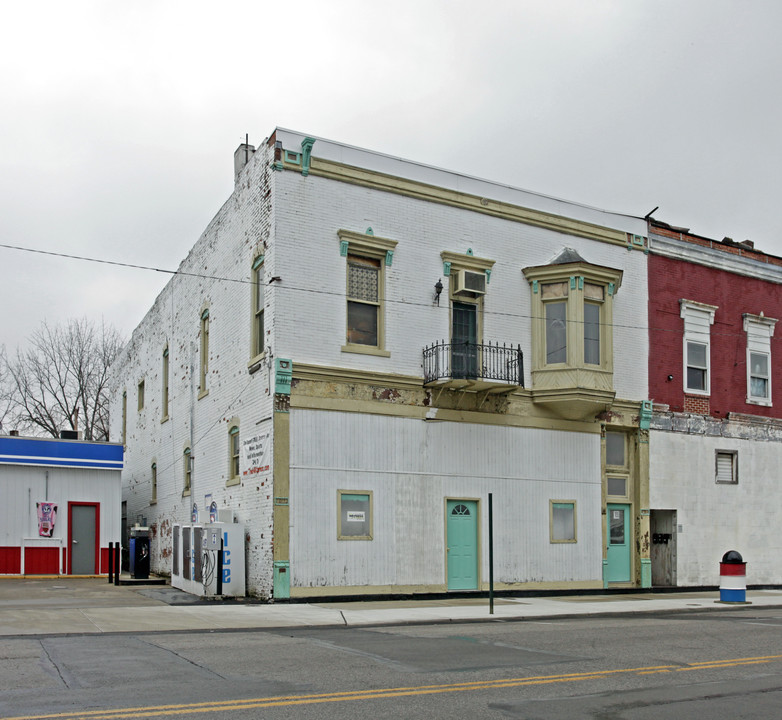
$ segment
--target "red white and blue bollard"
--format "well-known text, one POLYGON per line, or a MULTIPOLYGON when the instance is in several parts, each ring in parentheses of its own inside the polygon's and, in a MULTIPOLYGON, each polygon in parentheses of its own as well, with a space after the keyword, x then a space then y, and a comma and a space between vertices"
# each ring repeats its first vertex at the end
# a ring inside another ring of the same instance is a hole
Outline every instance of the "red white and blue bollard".
POLYGON ((746 603, 746 564, 738 551, 728 551, 724 555, 720 564, 720 602, 727 603, 746 603))

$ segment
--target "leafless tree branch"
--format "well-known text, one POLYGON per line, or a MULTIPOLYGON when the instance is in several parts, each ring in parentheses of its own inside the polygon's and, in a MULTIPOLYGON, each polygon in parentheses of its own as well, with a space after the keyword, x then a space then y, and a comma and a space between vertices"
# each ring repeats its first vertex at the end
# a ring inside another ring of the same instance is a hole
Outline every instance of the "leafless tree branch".
MULTIPOLYGON (((51 326, 45 322, 32 334, 26 351, 18 351, 14 360, 9 362, 3 353, 1 367, 5 369, 5 381, 0 387, 8 386, 9 409, 6 414, 5 426, 11 421, 19 429, 32 434, 45 434, 58 437, 61 430, 82 430, 84 440, 108 440, 108 407, 107 388, 109 369, 124 343, 117 330, 104 324, 97 326, 86 318, 69 320, 65 326, 51 326)), ((0 389, 0 413, 4 395, 0 389)))

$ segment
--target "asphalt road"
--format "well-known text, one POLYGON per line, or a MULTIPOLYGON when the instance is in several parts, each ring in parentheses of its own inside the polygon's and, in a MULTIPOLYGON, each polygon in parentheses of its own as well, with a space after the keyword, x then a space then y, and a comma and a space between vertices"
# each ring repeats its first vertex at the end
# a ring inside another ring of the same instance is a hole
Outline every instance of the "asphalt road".
POLYGON ((608 618, 365 628, 320 628, 231 632, 118 634, 0 638, 0 717, 5 718, 166 718, 313 718, 523 718, 530 720, 589 718, 620 720, 779 718, 782 714, 782 610, 743 610, 658 616, 638 615, 608 618))

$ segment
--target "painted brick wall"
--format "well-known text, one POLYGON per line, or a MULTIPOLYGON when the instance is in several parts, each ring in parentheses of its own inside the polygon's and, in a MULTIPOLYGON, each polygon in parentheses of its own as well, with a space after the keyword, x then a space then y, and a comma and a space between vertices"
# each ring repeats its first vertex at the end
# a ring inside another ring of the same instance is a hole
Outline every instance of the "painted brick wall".
MULTIPOLYGON (((247 526, 247 584, 249 593, 267 597, 271 591, 272 511, 271 473, 242 480, 241 485, 227 486, 229 467, 229 420, 239 418, 240 436, 245 439, 269 426, 272 413, 269 364, 275 353, 273 323, 267 319, 267 363, 257 373, 250 375, 251 262, 265 242, 265 269, 269 277, 274 274, 275 252, 270 193, 274 181, 267 148, 261 147, 241 174, 233 196, 225 203, 180 266, 180 274, 170 280, 136 330, 113 371, 112 438, 122 440, 122 391, 127 390, 127 432, 123 494, 131 524, 143 516, 152 527, 152 571, 166 573, 171 571, 171 536, 173 523, 190 521, 192 502, 197 502, 202 522, 206 517, 203 497, 210 492, 219 507, 232 509, 238 522, 247 526), (208 394, 198 400, 200 312, 206 304, 210 315, 208 394), (169 419, 162 423, 162 355, 165 345, 169 347, 170 383, 169 419), (191 496, 183 496, 184 474, 184 447, 191 446, 194 460, 191 496), (157 462, 157 504, 151 504, 151 463, 157 462), (137 384, 143 378, 145 382, 145 407, 137 412, 137 384)), ((266 289, 266 318, 273 318, 274 288, 266 289)))
MULTIPOLYGON (((769 318, 782 318, 782 285, 681 260, 652 254, 649 258, 649 335, 650 341, 649 368, 650 395, 656 402, 669 405, 672 411, 701 412, 724 418, 730 411, 769 417, 782 417, 779 402, 771 407, 747 403, 746 334, 743 328, 743 313, 758 315, 762 312, 769 318), (711 392, 707 403, 692 396, 685 398, 683 387, 683 320, 680 316, 680 299, 687 299, 718 307, 711 330, 711 392)), ((778 329, 771 341, 771 382, 773 399, 775 387, 782 392, 782 338, 778 329)))
MULTIPOLYGON (((123 388, 127 393, 127 434, 123 494, 130 523, 143 516, 153 528, 152 571, 171 572, 171 534, 173 523, 189 521, 193 501, 203 511, 204 495, 210 492, 220 508, 230 508, 248 530, 247 584, 249 592, 268 598, 272 579, 272 473, 227 487, 229 420, 238 416, 243 439, 269 427, 272 414, 272 360, 279 356, 296 362, 421 376, 423 346, 449 337, 448 279, 444 277, 440 251, 467 252, 496 261, 485 301, 483 340, 521 346, 526 358, 526 383, 529 387, 531 302, 529 286, 522 274, 522 267, 549 263, 565 247, 575 248, 587 262, 624 269, 624 278, 614 305, 614 386, 619 399, 647 399, 646 256, 641 252, 451 207, 296 172, 272 170, 273 150, 262 146, 241 173, 234 193, 219 211, 136 330, 113 371, 112 439, 121 439, 123 388), (386 267, 386 358, 340 352, 345 340, 346 259, 339 254, 338 229, 364 233, 369 226, 378 235, 399 241, 391 267, 386 267), (266 279, 278 278, 265 289, 266 365, 250 376, 251 262, 264 243, 266 279), (198 400, 199 317, 206 305, 210 314, 209 394, 198 400), (161 391, 162 351, 168 344, 170 356, 170 418, 162 424, 161 391), (183 449, 191 445, 195 462, 192 495, 183 497, 183 449), (157 462, 158 502, 151 504, 151 463, 157 462), (439 307, 432 304, 434 285, 441 277, 446 287, 439 307), (136 386, 145 379, 145 407, 137 412, 136 386)), ((410 163, 411 173, 437 174, 410 163)), ((487 191, 508 192, 504 187, 485 185, 487 191)))
POLYGON ((448 278, 444 276, 440 251, 468 252, 495 261, 484 303, 483 340, 521 346, 525 357, 526 387, 530 386, 531 350, 531 311, 530 288, 521 268, 549 263, 565 246, 574 248, 590 263, 624 269, 624 277, 614 305, 614 386, 619 398, 636 400, 647 399, 648 336, 646 331, 647 259, 642 252, 629 252, 623 247, 572 236, 448 206, 346 184, 319 177, 286 172, 278 176, 276 214, 277 247, 286 249, 277 259, 275 272, 283 278, 276 296, 275 325, 279 354, 302 362, 421 376, 423 347, 449 337, 448 278), (370 226, 375 235, 398 241, 391 268, 386 266, 385 347, 392 355, 386 358, 340 352, 346 336, 346 258, 340 256, 338 230, 343 229, 364 233, 370 226), (434 285, 441 278, 445 286, 439 306, 433 304, 434 285))

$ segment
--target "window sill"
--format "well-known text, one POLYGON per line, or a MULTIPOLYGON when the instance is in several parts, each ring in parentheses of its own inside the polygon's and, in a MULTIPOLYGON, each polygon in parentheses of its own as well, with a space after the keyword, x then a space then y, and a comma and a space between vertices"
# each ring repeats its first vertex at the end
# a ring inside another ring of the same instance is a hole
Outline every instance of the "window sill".
POLYGON ((683 392, 686 395, 690 395, 698 397, 710 397, 710 391, 705 391, 690 389, 685 388, 683 392))
POLYGON ((158 504, 156 499, 152 499, 149 504, 151 506, 158 504))
POLYGON ((550 544, 577 544, 577 539, 572 539, 574 540, 550 540, 550 544))
POLYGON ((226 481, 226 487, 237 486, 241 484, 241 478, 239 477, 234 477, 226 481))
POLYGON ((209 390, 207 388, 206 390, 200 391, 197 398, 199 400, 205 397, 209 394, 209 390))
POLYGON ((349 353, 370 355, 382 357, 390 357, 391 353, 390 352, 377 347, 354 344, 346 344, 341 347, 341 351, 345 353, 349 353))
POLYGON ((160 423, 162 424, 168 421, 169 419, 169 415, 166 415, 161 418, 160 423))
POLYGON ((248 361, 247 366, 251 374, 258 371, 260 368, 261 363, 265 360, 266 356, 266 351, 262 352, 262 353, 253 357, 248 361))
POLYGON ((188 497, 191 495, 191 491, 189 488, 182 491, 182 497, 188 497))
POLYGON ((373 539, 372 536, 338 536, 338 541, 370 541, 373 539))
POLYGON ((749 404, 766 407, 772 407, 773 403, 769 400, 763 399, 747 398, 746 400, 747 404, 749 404))

